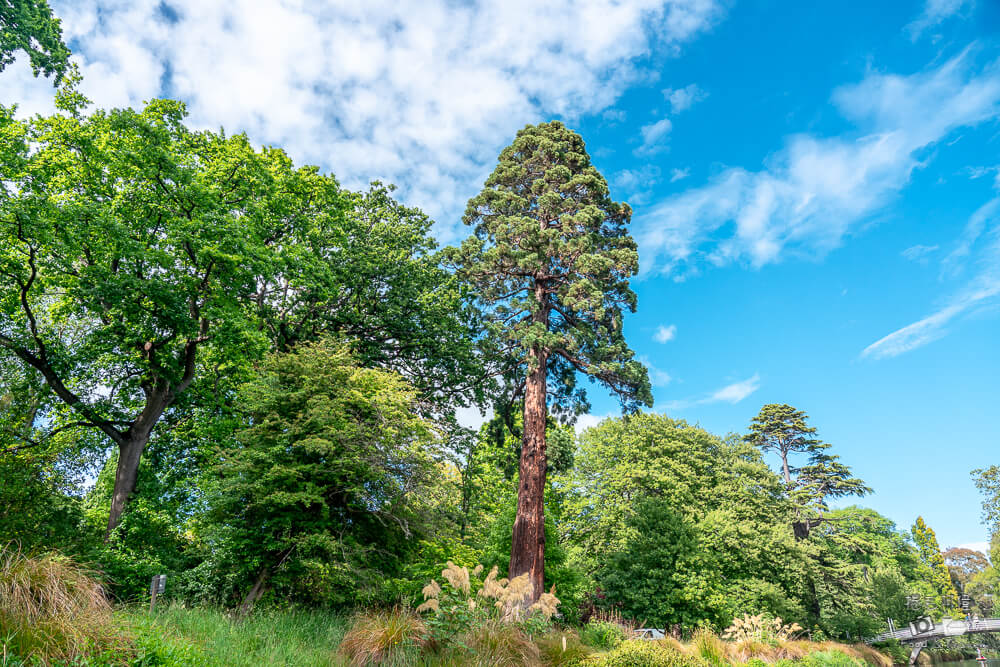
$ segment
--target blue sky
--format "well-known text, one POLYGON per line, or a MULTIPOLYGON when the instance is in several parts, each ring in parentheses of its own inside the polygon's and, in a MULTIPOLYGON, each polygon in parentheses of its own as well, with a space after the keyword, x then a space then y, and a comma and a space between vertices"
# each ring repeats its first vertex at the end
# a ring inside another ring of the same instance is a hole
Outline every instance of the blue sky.
MULTIPOLYGON (((84 76, 83 90, 99 107, 138 105, 152 97, 171 96, 188 102, 192 125, 246 132, 257 142, 284 146, 297 161, 319 164, 353 188, 379 177, 399 185, 399 197, 430 212, 442 242, 455 242, 466 233, 458 221, 465 201, 479 190, 498 153, 524 124, 558 117, 580 131, 617 199, 632 202, 642 264, 638 313, 627 320, 626 334, 651 369, 657 410, 719 432, 742 432, 763 403, 784 401, 807 411, 821 435, 876 492, 862 501, 907 527, 922 513, 945 546, 985 541, 970 469, 1000 462, 997 329, 1000 322, 1000 5, 989 0, 807 3, 760 0, 627 0, 468 2, 366 3, 167 0, 52 0, 84 76)), ((0 103, 19 102, 23 114, 51 110, 51 87, 20 62, 3 74, 0 103)), ((595 388, 589 423, 616 410, 614 400, 595 388)))

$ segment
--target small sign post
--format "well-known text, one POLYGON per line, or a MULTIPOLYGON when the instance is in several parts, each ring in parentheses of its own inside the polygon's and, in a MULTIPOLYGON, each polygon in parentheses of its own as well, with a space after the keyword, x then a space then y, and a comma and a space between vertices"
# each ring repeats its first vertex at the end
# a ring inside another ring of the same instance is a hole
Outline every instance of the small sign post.
POLYGON ((151 596, 150 607, 150 612, 153 613, 158 595, 163 593, 165 591, 166 575, 154 575, 151 581, 150 592, 151 596))

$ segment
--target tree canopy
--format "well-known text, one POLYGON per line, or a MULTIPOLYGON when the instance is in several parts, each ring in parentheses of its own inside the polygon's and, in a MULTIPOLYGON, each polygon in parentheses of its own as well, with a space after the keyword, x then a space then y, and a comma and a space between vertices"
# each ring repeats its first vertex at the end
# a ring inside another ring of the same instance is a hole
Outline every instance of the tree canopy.
POLYGON ((30 64, 35 75, 54 76, 53 83, 58 85, 69 67, 70 52, 62 40, 62 32, 59 18, 54 16, 46 0, 0 0, 0 73, 8 65, 14 62, 17 52, 21 51, 28 55, 30 64))

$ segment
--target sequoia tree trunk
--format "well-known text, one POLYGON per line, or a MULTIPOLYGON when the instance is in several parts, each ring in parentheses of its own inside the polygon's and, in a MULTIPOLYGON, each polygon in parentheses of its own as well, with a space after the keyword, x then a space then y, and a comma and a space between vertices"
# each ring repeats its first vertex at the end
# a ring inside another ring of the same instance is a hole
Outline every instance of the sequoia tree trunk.
POLYGON ((533 353, 535 365, 527 377, 523 413, 523 436, 519 472, 519 482, 517 512, 513 532, 509 572, 511 579, 528 572, 533 588, 533 602, 542 594, 544 585, 544 560, 545 542, 544 519, 544 495, 546 471, 546 374, 547 352, 543 349, 536 349, 533 353))

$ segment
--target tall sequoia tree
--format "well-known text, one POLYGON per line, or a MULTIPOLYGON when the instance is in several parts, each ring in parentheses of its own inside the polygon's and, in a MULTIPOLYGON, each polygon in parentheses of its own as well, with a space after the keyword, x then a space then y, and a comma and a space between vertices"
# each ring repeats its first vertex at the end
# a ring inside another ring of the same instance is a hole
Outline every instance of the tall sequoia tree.
POLYGON ((510 394, 523 397, 523 426, 517 510, 513 531, 509 576, 529 573, 536 597, 543 590, 545 545, 543 500, 546 472, 546 423, 550 404, 568 420, 586 408, 585 392, 575 384, 579 372, 618 395, 625 411, 653 403, 647 372, 626 344, 622 329, 623 310, 635 311, 636 299, 627 282, 638 270, 637 246, 627 231, 632 209, 611 199, 606 181, 592 164, 581 137, 556 121, 523 128, 512 143, 500 153, 498 166, 488 178, 481 193, 469 201, 463 220, 475 232, 451 255, 459 273, 472 284, 487 312, 489 337, 507 366, 506 378, 513 379, 510 394))
POLYGON ((798 509, 798 517, 793 526, 797 537, 804 538, 815 525, 822 520, 821 514, 827 510, 827 499, 855 495, 862 496, 872 491, 861 480, 852 476, 850 469, 839 461, 839 457, 827 453, 831 446, 815 437, 817 429, 808 425, 808 414, 786 404, 767 404, 751 422, 750 432, 744 437, 745 441, 759 448, 764 452, 775 452, 781 460, 781 472, 790 498, 798 509), (805 456, 805 461, 800 466, 794 458, 795 454, 805 456))

